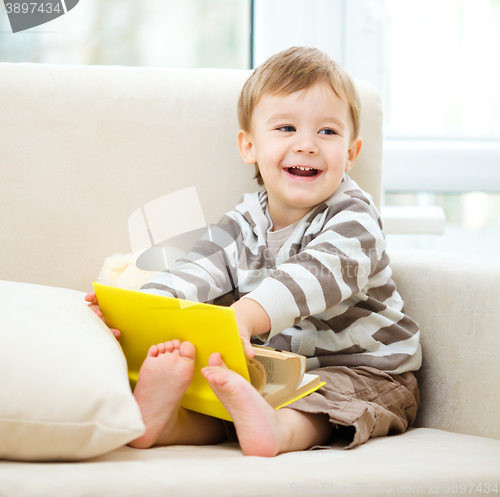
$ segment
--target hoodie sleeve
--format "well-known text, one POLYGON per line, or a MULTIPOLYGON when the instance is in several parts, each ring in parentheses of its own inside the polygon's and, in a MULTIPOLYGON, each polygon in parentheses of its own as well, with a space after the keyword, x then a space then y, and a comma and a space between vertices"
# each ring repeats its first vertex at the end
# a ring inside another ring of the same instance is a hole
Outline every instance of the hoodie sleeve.
POLYGON ((233 291, 236 287, 236 263, 241 246, 241 230, 237 223, 225 214, 217 225, 212 226, 190 251, 185 258, 180 259, 170 268, 156 275, 141 287, 141 291, 163 296, 180 298, 197 302, 210 302, 219 297, 233 291))
POLYGON ((270 338, 310 316, 319 314, 338 305, 362 291, 368 284, 371 277, 382 269, 387 263, 385 253, 385 239, 378 216, 367 203, 359 199, 353 198, 337 214, 332 214, 319 232, 296 254, 283 262, 262 281, 258 288, 246 294, 244 298, 250 298, 256 301, 268 312, 271 322, 270 338))

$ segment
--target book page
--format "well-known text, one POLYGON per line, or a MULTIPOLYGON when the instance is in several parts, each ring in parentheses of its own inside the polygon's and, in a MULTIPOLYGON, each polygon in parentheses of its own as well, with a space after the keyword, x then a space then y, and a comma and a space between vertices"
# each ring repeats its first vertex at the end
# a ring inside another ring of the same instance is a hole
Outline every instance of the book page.
POLYGON ((305 373, 302 379, 302 380, 298 386, 297 389, 298 390, 304 386, 305 385, 313 381, 315 381, 318 375, 305 373))
POLYGON ((295 391, 290 393, 290 395, 282 396, 275 396, 271 401, 270 397, 268 401, 273 408, 278 408, 283 407, 299 399, 312 393, 320 388, 326 384, 320 380, 319 375, 313 374, 305 374, 305 375, 299 386, 295 391))
POLYGON ((275 394, 281 395, 279 392, 283 394, 294 390, 300 381, 302 372, 300 368, 300 361, 292 360, 279 357, 269 357, 256 355, 255 358, 263 365, 266 372, 266 383, 263 394, 264 398, 268 397, 275 394))
POLYGON ((264 367, 266 374, 266 382, 268 383, 272 383, 273 381, 275 368, 274 364, 276 363, 271 358, 260 356, 256 356, 255 359, 261 363, 264 367))

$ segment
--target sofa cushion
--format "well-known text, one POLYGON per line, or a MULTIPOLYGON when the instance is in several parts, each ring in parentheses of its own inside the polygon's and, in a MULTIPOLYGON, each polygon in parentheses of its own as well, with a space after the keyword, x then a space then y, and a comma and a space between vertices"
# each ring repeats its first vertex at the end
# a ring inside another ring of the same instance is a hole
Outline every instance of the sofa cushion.
POLYGON ((496 497, 500 488, 500 441, 430 429, 411 429, 404 434, 373 439, 351 450, 323 450, 291 452, 272 458, 243 456, 237 444, 226 444, 196 447, 182 446, 160 447, 144 450, 125 447, 88 461, 69 464, 26 464, 0 460, 0 496, 49 497, 135 497, 140 496, 169 497, 235 497, 352 496, 387 497, 396 496, 419 497, 436 495, 441 497, 476 496, 485 497, 489 486, 488 497, 496 497))
POLYGON ((420 325, 423 356, 423 367, 416 373, 421 396, 420 406, 415 426, 442 429, 454 432, 500 439, 500 291, 500 258, 457 253, 444 253, 417 250, 413 251, 390 251, 394 280, 405 303, 405 312, 420 325))
POLYGON ((24 460, 71 460, 87 458, 103 454, 127 443, 142 434, 144 429, 139 410, 128 383, 126 362, 118 342, 106 326, 85 304, 82 292, 31 284, 0 281, 0 458, 24 460))

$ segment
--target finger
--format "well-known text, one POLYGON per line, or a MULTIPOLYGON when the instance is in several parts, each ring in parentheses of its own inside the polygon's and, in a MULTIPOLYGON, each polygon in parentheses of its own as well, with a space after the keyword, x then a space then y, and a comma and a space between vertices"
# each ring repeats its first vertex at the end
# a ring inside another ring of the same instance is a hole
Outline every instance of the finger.
POLYGON ((253 358, 255 356, 255 352, 251 344, 249 342, 246 346, 247 353, 250 358, 253 358))
POLYGON ((102 317, 102 313, 98 305, 94 304, 89 304, 89 308, 94 312, 100 317, 102 317))
POLYGON ((85 295, 84 299, 88 302, 94 303, 97 304, 97 301, 95 292, 93 292, 85 295))
POLYGON ((110 329, 110 330, 117 339, 119 339, 121 335, 121 332, 119 330, 115 329, 110 329))
POLYGON ((250 342, 246 337, 242 337, 242 342, 243 342, 246 355, 247 355, 251 358, 253 358, 255 356, 255 352, 250 342))

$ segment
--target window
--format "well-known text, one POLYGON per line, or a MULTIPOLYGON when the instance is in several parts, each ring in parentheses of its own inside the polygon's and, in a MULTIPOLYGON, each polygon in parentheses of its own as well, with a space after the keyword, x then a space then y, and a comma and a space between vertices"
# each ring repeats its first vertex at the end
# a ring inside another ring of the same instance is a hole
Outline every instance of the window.
POLYGON ((422 0, 418 2, 403 0, 386 0, 387 24, 385 110, 387 136, 407 136, 429 138, 500 138, 500 0, 422 0))
POLYGON ((393 248, 416 248, 476 253, 480 255, 497 254, 500 241, 500 102, 500 0, 424 0, 417 2, 386 0, 386 73, 384 93, 386 149, 385 178, 385 205, 442 206, 447 220, 444 236, 388 235, 389 246, 393 248))
POLYGON ((324 50, 341 62, 353 76, 375 83, 381 93, 385 112, 384 131, 384 201, 387 206, 442 206, 448 219, 444 236, 428 235, 388 235, 393 248, 421 248, 496 253, 500 244, 500 221, 497 214, 500 202, 500 0, 300 0, 255 0, 255 63, 258 64, 277 51, 292 45, 313 45, 324 50))
POLYGON ((3 2, 0 10, 0 59, 5 62, 38 62, 68 64, 99 64, 141 66, 201 67, 236 68, 246 69, 250 67, 250 0, 182 0, 165 0, 161 2, 153 0, 82 0, 66 14, 50 22, 23 32, 12 33, 3 2))
POLYGON ((423 0, 417 3, 406 0, 385 0, 386 15, 385 84, 384 88, 385 130, 385 186, 388 191, 429 191, 440 192, 477 191, 500 192, 500 0, 423 0))
POLYGON ((446 237, 453 231, 449 247, 470 245, 457 243, 458 239, 480 240, 493 252, 500 243, 500 222, 498 214, 500 207, 500 0, 305 0, 166 0, 159 2, 152 0, 81 0, 76 7, 60 18, 27 31, 12 34, 3 3, 0 11, 0 60, 11 62, 32 62, 145 66, 245 68, 258 65, 274 53, 293 45, 314 45, 326 51, 339 60, 355 77, 372 82, 381 92, 385 111, 384 176, 385 205, 442 206, 448 217, 447 231, 442 239, 413 236, 394 240, 427 249, 446 242, 446 237))

